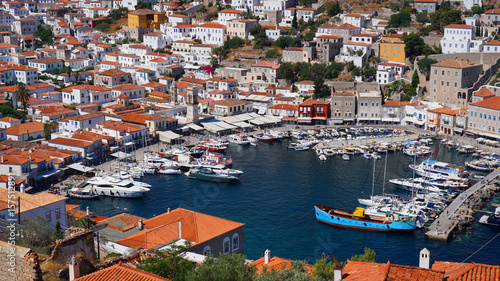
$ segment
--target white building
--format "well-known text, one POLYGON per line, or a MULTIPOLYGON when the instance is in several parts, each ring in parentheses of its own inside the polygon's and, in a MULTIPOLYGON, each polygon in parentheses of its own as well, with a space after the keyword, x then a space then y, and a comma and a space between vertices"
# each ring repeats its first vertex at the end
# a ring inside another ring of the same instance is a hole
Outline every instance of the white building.
POLYGON ((226 26, 218 23, 207 23, 197 26, 196 33, 197 39, 201 39, 203 44, 213 44, 219 46, 223 45, 225 41, 226 37, 226 26))
POLYGON ((496 40, 494 40, 489 42, 484 45, 483 50, 485 53, 496 52, 500 52, 500 41, 496 40))
POLYGON ((134 84, 130 84, 126 85, 123 85, 115 87, 112 90, 112 99, 116 99, 119 95, 124 94, 130 99, 135 99, 144 98, 146 92, 145 88, 134 84))
POLYGON ((233 19, 240 19, 242 18, 242 14, 243 12, 239 10, 223 10, 218 12, 218 23, 222 25, 227 25, 227 21, 233 19))
POLYGON ((79 85, 77 86, 69 87, 62 90, 62 102, 69 104, 97 103, 101 103, 99 104, 110 102, 112 101, 111 93, 111 89, 106 87, 89 85, 79 85))
POLYGON ((294 84, 297 86, 299 93, 304 94, 310 94, 313 90, 314 92, 314 81, 306 80, 294 84))
POLYGON ((483 44, 483 40, 475 40, 475 26, 466 25, 460 24, 451 24, 444 27, 444 35, 441 41, 442 54, 451 53, 456 53, 479 52, 482 50, 483 44))
POLYGON ((151 47, 156 50, 156 49, 160 49, 164 48, 167 44, 167 40, 163 35, 158 32, 152 32, 147 34, 143 35, 143 39, 144 45, 151 47))
POLYGON ((371 53, 371 44, 365 43, 355 42, 351 42, 353 41, 344 43, 343 48, 340 54, 335 57, 335 61, 340 62, 347 63, 352 61, 356 67, 362 67, 367 60, 371 53))
POLYGON ((386 84, 391 83, 397 79, 401 77, 402 74, 404 74, 405 66, 404 64, 394 63, 385 62, 378 65, 378 69, 376 75, 376 81, 380 84, 386 84))
POLYGON ((196 31, 197 25, 184 24, 182 25, 172 26, 168 26, 167 25, 165 34, 169 37, 171 41, 186 40, 192 40, 195 36, 196 38, 196 31))
POLYGON ((232 8, 237 10, 244 11, 251 10, 249 11, 254 12, 254 7, 255 5, 260 3, 262 1, 258 0, 232 0, 231 2, 231 6, 232 8))
POLYGON ((343 23, 345 23, 350 24, 357 27, 362 28, 366 27, 365 17, 363 15, 357 14, 347 14, 343 16, 343 23))

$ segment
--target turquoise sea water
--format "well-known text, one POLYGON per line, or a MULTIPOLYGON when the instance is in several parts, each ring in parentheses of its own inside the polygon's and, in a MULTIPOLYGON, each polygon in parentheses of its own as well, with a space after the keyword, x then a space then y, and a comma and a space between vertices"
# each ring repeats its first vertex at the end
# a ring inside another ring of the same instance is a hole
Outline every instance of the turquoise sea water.
MULTIPOLYGON (((425 247, 429 249, 433 260, 461 262, 497 234, 500 228, 481 225, 475 222, 473 227, 447 243, 428 240, 424 238, 425 229, 407 233, 380 233, 336 228, 316 221, 313 211, 314 204, 323 204, 353 210, 358 206, 357 198, 370 195, 371 189, 373 161, 365 159, 360 155, 352 157, 350 161, 344 161, 336 155, 321 163, 314 151, 294 151, 286 148, 289 141, 273 143, 260 143, 257 147, 231 145, 225 154, 233 157, 233 168, 243 170, 240 183, 232 185, 192 180, 184 176, 160 175, 147 175, 140 180, 153 185, 151 192, 143 198, 134 199, 106 198, 95 201, 72 199, 67 203, 80 204, 83 211, 87 206, 98 215, 111 216, 125 212, 148 218, 178 207, 185 208, 245 223, 244 246, 246 255, 251 259, 262 257, 266 249, 270 249, 273 256, 313 262, 323 253, 336 255, 340 261, 363 252, 366 246, 377 252, 377 261, 418 266, 418 252, 425 247)), ((393 178, 411 177, 412 173, 408 166, 414 159, 397 152, 388 154, 386 181, 393 178)), ((467 261, 500 265, 498 246, 500 242, 497 238, 467 261)), ((439 160, 463 165, 465 159, 470 156, 447 150, 438 144, 434 144, 434 154, 439 160)), ((376 165, 376 193, 381 193, 385 155, 376 165)), ((387 192, 407 194, 388 183, 386 187, 387 192)))

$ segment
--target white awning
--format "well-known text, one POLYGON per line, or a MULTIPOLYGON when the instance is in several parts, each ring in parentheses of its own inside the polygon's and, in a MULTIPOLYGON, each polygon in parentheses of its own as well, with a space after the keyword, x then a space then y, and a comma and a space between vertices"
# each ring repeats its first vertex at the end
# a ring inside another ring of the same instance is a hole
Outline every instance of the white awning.
POLYGON ((216 133, 226 130, 228 129, 219 126, 215 123, 219 123, 217 122, 205 122, 207 123, 202 123, 202 126, 207 130, 211 132, 216 133))
POLYGON ((69 165, 66 167, 82 172, 91 172, 95 170, 94 168, 85 166, 80 163, 74 163, 69 165))
POLYGON ((425 121, 421 120, 415 119, 414 124, 420 125, 424 125, 425 123, 425 121))
POLYGON ((198 125, 193 123, 190 123, 188 124, 185 125, 193 130, 198 131, 205 129, 204 128, 198 125))
POLYGON ((178 134, 171 131, 160 131, 162 132, 158 132, 160 141, 166 142, 169 143, 173 140, 177 139, 181 137, 182 136, 178 134))
POLYGON ((262 115, 266 114, 266 109, 259 109, 258 114, 262 115))
POLYGON ((239 119, 241 121, 246 121, 256 118, 251 116, 247 113, 243 113, 245 114, 234 115, 233 117, 239 119))
POLYGON ((245 122, 237 122, 235 123, 232 124, 241 128, 253 128, 254 126, 245 122))
POLYGON ((252 119, 254 120, 249 120, 250 123, 256 125, 262 125, 267 124, 263 121, 258 119, 252 119))
POLYGON ((237 127, 228 123, 224 122, 216 122, 216 125, 222 128, 230 130, 233 129, 237 128, 237 127))
POLYGON ((398 122, 400 121, 399 118, 393 118, 387 117, 383 117, 382 120, 382 122, 398 122))
POLYGON ((135 144, 132 142, 128 142, 123 145, 127 146, 131 146, 135 144))

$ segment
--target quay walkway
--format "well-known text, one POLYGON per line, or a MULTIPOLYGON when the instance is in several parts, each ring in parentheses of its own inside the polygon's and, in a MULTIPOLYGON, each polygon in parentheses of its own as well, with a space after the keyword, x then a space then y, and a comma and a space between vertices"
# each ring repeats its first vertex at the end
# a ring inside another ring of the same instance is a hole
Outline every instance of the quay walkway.
POLYGON ((431 225, 425 235, 427 238, 435 240, 448 241, 452 236, 453 231, 458 224, 458 220, 456 219, 456 215, 457 211, 467 203, 470 198, 474 197, 475 193, 481 190, 486 186, 498 179, 500 175, 500 169, 493 170, 493 172, 486 176, 481 180, 461 194, 447 207, 431 225))

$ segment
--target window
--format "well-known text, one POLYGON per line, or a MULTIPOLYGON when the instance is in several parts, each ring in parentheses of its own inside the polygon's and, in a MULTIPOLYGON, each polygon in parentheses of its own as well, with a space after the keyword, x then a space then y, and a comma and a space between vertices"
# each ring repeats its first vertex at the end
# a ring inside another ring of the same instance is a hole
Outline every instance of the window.
POLYGON ((229 237, 225 237, 223 241, 223 254, 228 254, 230 251, 230 241, 229 237))
POLYGON ((55 211, 55 217, 56 219, 60 219, 61 218, 60 209, 61 208, 57 208, 55 211))
POLYGON ((51 221, 51 211, 47 211, 46 214, 46 221, 49 222, 51 221))
POLYGON ((204 255, 206 256, 211 255, 211 250, 210 246, 205 246, 203 252, 204 255))
POLYGON ((236 233, 232 236, 232 251, 235 251, 239 249, 239 235, 240 234, 236 233))

